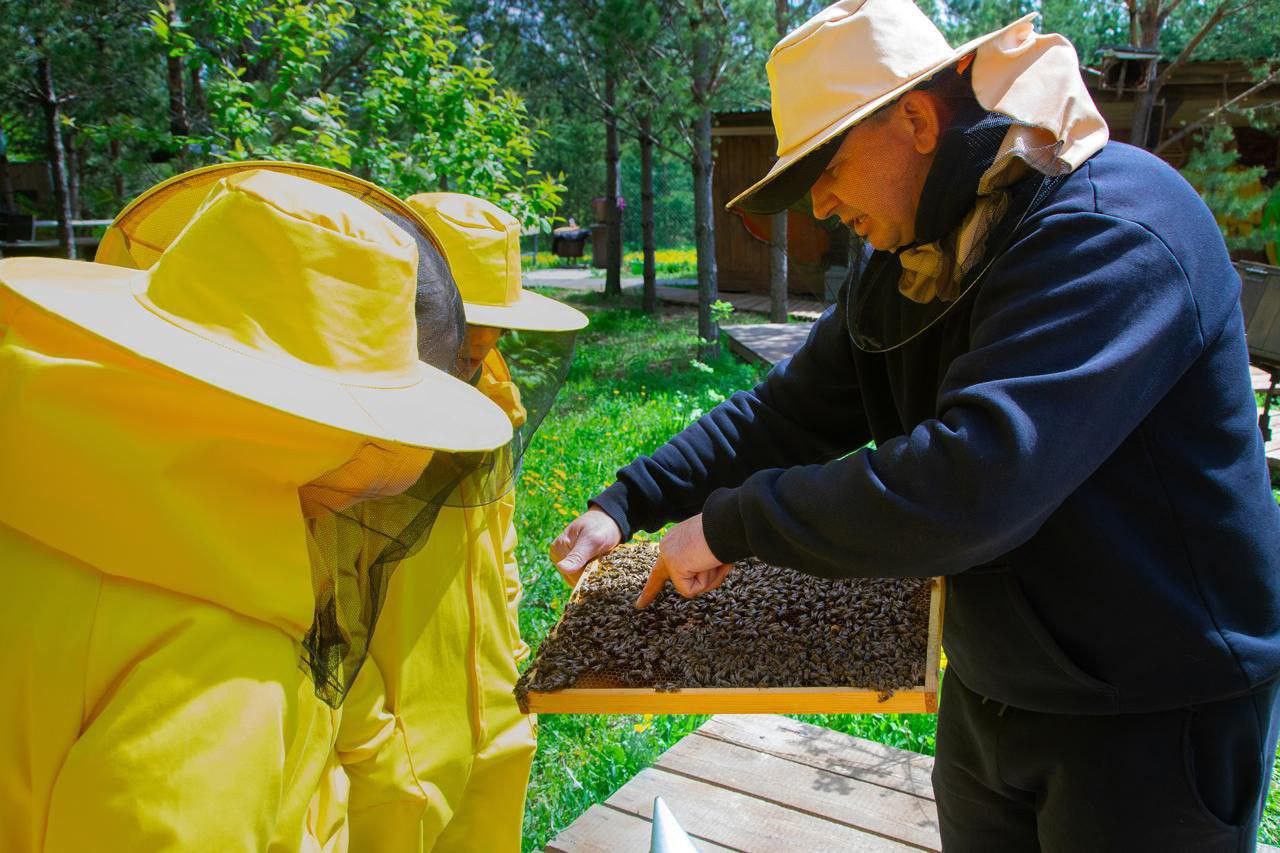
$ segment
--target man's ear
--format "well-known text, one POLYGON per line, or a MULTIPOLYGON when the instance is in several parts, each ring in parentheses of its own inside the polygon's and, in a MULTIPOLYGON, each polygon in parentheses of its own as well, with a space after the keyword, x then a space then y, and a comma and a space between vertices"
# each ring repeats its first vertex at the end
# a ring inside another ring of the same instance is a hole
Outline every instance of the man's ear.
POLYGON ((914 149, 920 154, 930 154, 936 149, 941 131, 941 116, 936 101, 929 94, 918 91, 911 91, 902 96, 899 102, 900 116, 909 132, 914 149))

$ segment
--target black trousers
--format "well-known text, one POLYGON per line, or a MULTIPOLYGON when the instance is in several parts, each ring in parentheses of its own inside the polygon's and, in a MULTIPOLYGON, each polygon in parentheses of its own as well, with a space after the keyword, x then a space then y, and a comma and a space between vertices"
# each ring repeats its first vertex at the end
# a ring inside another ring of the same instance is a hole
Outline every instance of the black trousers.
POLYGON ((1253 851, 1276 748, 1278 679, 1242 697, 1159 713, 1101 716, 1046 714, 1006 707, 973 693, 951 669, 943 679, 933 780, 944 852, 971 851, 1253 851))

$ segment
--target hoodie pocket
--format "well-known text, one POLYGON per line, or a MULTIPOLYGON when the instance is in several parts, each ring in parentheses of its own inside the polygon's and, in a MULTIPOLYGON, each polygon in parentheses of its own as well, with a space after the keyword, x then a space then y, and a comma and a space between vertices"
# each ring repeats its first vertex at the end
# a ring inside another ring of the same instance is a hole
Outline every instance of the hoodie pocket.
POLYGON ((1057 713, 1115 713, 1118 709, 1117 691, 1110 685, 1085 672, 1062 649, 1033 608, 1016 577, 1007 566, 987 566, 948 579, 944 641, 949 659, 968 686, 983 696, 1027 710, 1057 713))

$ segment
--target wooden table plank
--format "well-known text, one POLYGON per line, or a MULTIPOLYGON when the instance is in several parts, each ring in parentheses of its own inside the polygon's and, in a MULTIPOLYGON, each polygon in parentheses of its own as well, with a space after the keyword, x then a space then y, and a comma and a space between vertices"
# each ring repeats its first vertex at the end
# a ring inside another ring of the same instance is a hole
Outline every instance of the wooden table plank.
POLYGON ((619 810, 647 819, 652 819, 652 803, 655 796, 662 796, 684 830, 693 836, 739 850, 872 851, 910 851, 920 849, 901 842, 860 831, 847 826, 698 780, 650 767, 643 771, 612 796, 606 803, 619 810))
POLYGON ((924 849, 937 850, 941 848, 935 803, 929 799, 792 761, 696 733, 684 738, 659 758, 656 767, 801 812, 854 829, 906 842, 924 849))
POLYGON ((931 776, 933 765, 932 757, 872 742, 820 727, 773 715, 743 715, 739 716, 715 716, 697 730, 699 734, 836 774, 888 787, 927 799, 933 799, 931 776))
MULTIPOLYGON (((614 853, 618 851, 643 851, 649 849, 651 838, 652 824, 650 820, 603 805, 594 805, 552 840, 544 849, 550 853, 614 853)), ((733 850, 696 837, 693 842, 701 853, 721 853, 733 850)))

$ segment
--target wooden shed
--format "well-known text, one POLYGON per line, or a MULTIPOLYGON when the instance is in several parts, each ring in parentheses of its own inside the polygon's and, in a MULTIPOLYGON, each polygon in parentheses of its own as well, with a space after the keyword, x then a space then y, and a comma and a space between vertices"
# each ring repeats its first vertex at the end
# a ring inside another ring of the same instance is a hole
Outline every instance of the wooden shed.
MULTIPOLYGON (((769 110, 716 113, 713 129, 715 143, 713 185, 719 289, 726 291, 769 293, 768 217, 745 219, 722 209, 727 201, 765 174, 776 158, 776 142, 769 110)), ((1187 63, 1178 68, 1161 92, 1154 121, 1162 141, 1226 102, 1247 92, 1255 83, 1246 63, 1239 61, 1187 63)), ((828 300, 844 275, 850 235, 844 227, 829 231, 810 216, 791 211, 788 218, 789 291, 828 300)), ((1137 69, 1128 69, 1124 63, 1142 62, 1120 52, 1107 63, 1105 54, 1099 69, 1084 69, 1086 82, 1111 130, 1112 138, 1127 142, 1136 100, 1141 93, 1132 88, 1137 69)), ((1243 118, 1231 116, 1243 165, 1265 165, 1269 185, 1280 176, 1280 137, 1251 127, 1243 118)), ((1239 101, 1240 106, 1256 105, 1280 99, 1280 79, 1239 101)), ((1159 155, 1178 168, 1186 163, 1189 135, 1163 149, 1159 155)))
MULTIPOLYGON (((715 144, 713 175, 713 203, 719 290, 723 291, 768 293, 770 288, 770 217, 747 217, 725 211, 724 206, 729 200, 763 176, 775 159, 776 142, 768 111, 716 113, 713 129, 715 144)), ((826 228, 811 216, 793 210, 788 215, 788 288, 791 293, 821 300, 827 297, 842 279, 847 260, 850 235, 845 228, 826 228)))

